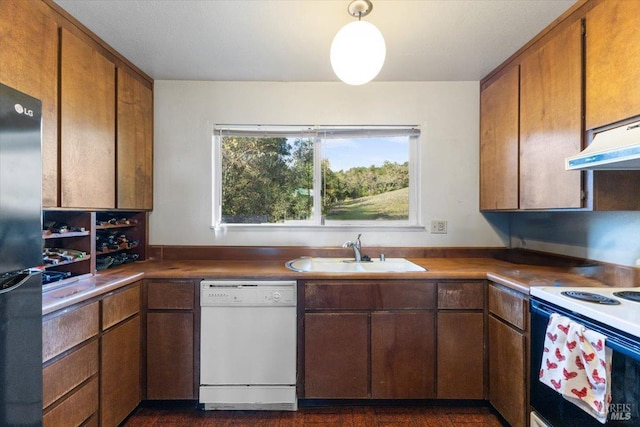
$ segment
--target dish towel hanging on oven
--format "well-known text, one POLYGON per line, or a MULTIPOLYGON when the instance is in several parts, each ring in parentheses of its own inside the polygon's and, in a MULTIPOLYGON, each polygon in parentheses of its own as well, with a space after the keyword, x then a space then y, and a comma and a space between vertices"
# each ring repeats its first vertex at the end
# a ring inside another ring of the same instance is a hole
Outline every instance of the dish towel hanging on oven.
POLYGON ((604 424, 606 420, 611 399, 610 395, 611 385, 611 362, 612 354, 610 348, 605 347, 606 338, 603 334, 587 329, 582 325, 566 317, 553 313, 550 318, 547 328, 539 376, 540 381, 559 393, 567 400, 573 403, 604 424))

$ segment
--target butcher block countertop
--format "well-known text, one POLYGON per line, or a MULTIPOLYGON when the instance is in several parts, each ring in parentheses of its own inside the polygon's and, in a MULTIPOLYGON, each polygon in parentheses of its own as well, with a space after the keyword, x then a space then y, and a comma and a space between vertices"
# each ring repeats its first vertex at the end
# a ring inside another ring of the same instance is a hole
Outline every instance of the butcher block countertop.
POLYGON ((283 279, 302 280, 337 279, 344 280, 355 279, 370 280, 374 279, 439 280, 460 280, 487 279, 528 295, 531 286, 607 286, 603 282, 573 273, 570 268, 534 266, 515 264, 491 258, 406 258, 414 263, 426 268, 427 272, 389 273, 359 273, 355 274, 333 273, 313 273, 295 272, 287 269, 282 261, 243 261, 229 260, 219 261, 211 260, 151 261, 139 262, 98 273, 97 275, 78 279, 52 289, 43 291, 43 315, 56 311, 77 303, 97 297, 142 279, 218 279, 222 278, 235 279, 283 279))

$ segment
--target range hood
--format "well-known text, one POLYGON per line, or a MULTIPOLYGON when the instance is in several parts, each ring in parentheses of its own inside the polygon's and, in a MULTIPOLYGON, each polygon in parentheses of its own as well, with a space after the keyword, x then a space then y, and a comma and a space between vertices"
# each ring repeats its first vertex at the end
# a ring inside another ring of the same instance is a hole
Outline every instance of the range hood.
POLYGON ((597 133, 595 135, 591 143, 581 152, 574 156, 566 158, 565 163, 566 170, 640 170, 640 121, 629 123, 597 133))

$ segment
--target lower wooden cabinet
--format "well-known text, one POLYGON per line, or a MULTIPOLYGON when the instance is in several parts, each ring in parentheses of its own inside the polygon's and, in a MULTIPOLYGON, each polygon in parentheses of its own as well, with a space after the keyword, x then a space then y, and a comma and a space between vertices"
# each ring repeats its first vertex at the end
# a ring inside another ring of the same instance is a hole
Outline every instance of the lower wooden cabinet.
POLYGON ((525 351, 525 344, 523 335, 494 317, 489 317, 489 343, 491 355, 489 362, 489 375, 490 402, 513 427, 526 425, 524 417, 525 391, 525 373, 523 360, 526 356, 525 351))
POLYGON ((117 291, 104 297, 102 301, 102 320, 100 382, 100 427, 116 427, 137 407, 141 399, 140 375, 141 333, 140 311, 141 305, 141 286, 139 283, 122 290, 117 291))
POLYGON ((475 313, 455 312, 438 312, 437 341, 438 348, 437 355, 438 366, 437 373, 437 398, 442 399, 484 399, 484 355, 484 313, 480 312, 475 313))
POLYGON ((438 284, 437 345, 437 385, 436 394, 438 399, 485 399, 485 335, 484 331, 486 282, 482 281, 453 281, 438 284))
POLYGON ((434 398, 435 359, 434 344, 435 317, 433 312, 419 311, 409 311, 405 312, 375 312, 371 314, 371 397, 377 399, 419 399, 434 398))
POLYGON ((146 398, 150 400, 195 399, 194 388, 194 343, 193 339, 194 329, 194 322, 193 313, 147 313, 147 381, 146 398))
POLYGON ((198 324, 196 311, 197 301, 197 282, 185 280, 146 280, 146 388, 145 395, 147 400, 165 400, 196 399, 199 380, 196 368, 198 324))
POLYGON ((98 413, 99 403, 99 302, 86 303, 46 315, 43 319, 43 398, 43 427, 69 426, 77 427, 98 413))
POLYGON ((57 405, 50 410, 45 412, 43 416, 43 427, 75 426, 79 426, 89 419, 93 414, 97 413, 99 407, 98 390, 98 378, 94 377, 87 382, 71 392, 68 396, 57 405))
POLYGON ((454 281, 438 283, 430 281, 327 281, 308 282, 300 287, 304 304, 304 343, 303 348, 304 385, 303 398, 345 399, 487 399, 486 382, 485 307, 486 281, 454 281))
POLYGON ((63 426, 68 427, 99 425, 103 427, 117 427, 140 403, 140 354, 141 350, 140 297, 141 288, 139 283, 135 283, 88 303, 83 303, 46 315, 43 320, 43 425, 55 427, 63 426))
POLYGON ((140 374, 140 353, 141 335, 140 314, 106 332, 102 337, 100 398, 101 402, 100 421, 100 426, 117 426, 137 407, 141 399, 140 374))
POLYGON ((369 313, 307 313, 305 317, 305 380, 304 393, 306 398, 369 398, 369 313))
POLYGON ((425 399, 435 397, 435 283, 420 281, 315 281, 303 285, 304 301, 304 398, 341 399, 425 399))
POLYGON ((525 297, 492 284, 489 288, 488 343, 489 351, 489 401, 511 426, 516 427, 528 426, 528 397, 527 324, 526 320, 528 309, 525 297))

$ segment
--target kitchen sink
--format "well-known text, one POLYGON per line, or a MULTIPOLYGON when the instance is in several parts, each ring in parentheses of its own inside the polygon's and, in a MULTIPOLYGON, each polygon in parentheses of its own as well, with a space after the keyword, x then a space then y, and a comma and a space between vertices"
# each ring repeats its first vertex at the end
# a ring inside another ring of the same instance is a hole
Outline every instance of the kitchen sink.
POLYGON ((353 259, 345 258, 311 257, 301 257, 286 262, 286 267, 297 272, 355 273, 363 273, 414 272, 423 272, 428 270, 403 258, 388 258, 385 260, 373 259, 369 261, 363 261, 357 262, 353 259))

